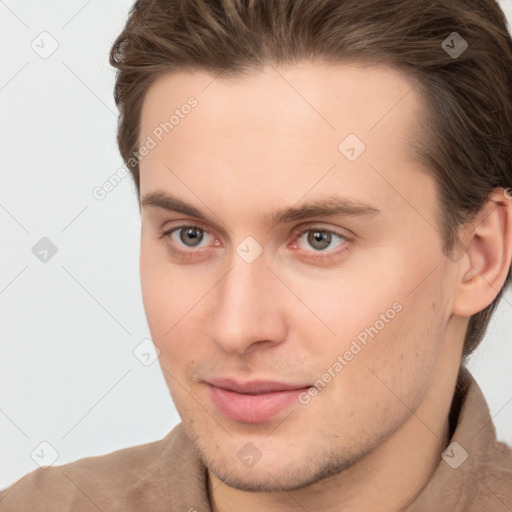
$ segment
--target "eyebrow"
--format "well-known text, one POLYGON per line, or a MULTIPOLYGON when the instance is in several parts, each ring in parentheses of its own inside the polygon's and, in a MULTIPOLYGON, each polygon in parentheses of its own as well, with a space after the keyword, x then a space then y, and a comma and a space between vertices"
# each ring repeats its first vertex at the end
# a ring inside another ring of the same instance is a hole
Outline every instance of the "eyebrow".
POLYGON ((375 215, 381 212, 380 210, 369 204, 350 197, 328 196, 328 197, 299 205, 271 212, 268 217, 269 223, 273 225, 283 223, 314 217, 324 217, 340 215, 347 216, 354 216, 375 215))
POLYGON ((165 210, 173 212, 183 213, 183 214, 196 217, 202 220, 207 220, 207 218, 200 210, 189 204, 162 191, 157 191, 155 192, 151 192, 144 195, 141 201, 141 207, 151 207, 165 210))
MULTIPOLYGON (((348 196, 328 196, 325 198, 319 199, 305 203, 299 206, 295 206, 274 210, 265 216, 265 220, 270 226, 315 217, 326 217, 339 215, 348 216, 355 216, 376 215, 381 211, 370 204, 355 199, 348 196)), ((179 213, 186 215, 195 217, 201 220, 208 221, 208 216, 195 207, 163 191, 156 191, 145 194, 141 201, 141 207, 151 207, 179 213)))

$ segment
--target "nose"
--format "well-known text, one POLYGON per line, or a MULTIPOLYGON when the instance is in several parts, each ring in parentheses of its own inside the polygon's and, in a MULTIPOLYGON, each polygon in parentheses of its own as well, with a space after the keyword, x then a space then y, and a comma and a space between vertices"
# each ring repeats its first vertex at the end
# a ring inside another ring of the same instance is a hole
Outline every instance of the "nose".
POLYGON ((282 285, 268 268, 262 256, 252 263, 247 263, 235 254, 232 261, 231 269, 218 285, 215 290, 213 309, 210 319, 209 332, 210 338, 226 352, 242 354, 251 349, 257 344, 262 347, 264 343, 269 346, 276 345, 284 341, 287 333, 286 317, 283 300, 280 296, 282 292, 282 285))

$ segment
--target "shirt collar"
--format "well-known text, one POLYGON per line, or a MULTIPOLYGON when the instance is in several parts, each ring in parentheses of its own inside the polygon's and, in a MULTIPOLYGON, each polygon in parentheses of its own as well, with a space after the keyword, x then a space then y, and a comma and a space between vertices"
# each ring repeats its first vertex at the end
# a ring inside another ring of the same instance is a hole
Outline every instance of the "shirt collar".
POLYGON ((447 447, 439 456, 439 464, 430 480, 413 502, 403 512, 416 512, 428 510, 464 510, 478 484, 479 477, 491 454, 496 438, 495 428, 484 396, 479 386, 465 365, 460 367, 449 416, 450 433, 451 437, 447 447))

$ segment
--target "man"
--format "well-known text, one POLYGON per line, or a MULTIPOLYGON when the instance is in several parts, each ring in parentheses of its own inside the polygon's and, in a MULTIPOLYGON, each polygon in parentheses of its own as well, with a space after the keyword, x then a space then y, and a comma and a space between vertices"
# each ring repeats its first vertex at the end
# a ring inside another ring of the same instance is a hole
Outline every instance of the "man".
POLYGON ((493 1, 468 2, 324 0, 137 1, 111 52, 111 62, 117 67, 116 100, 120 109, 119 147, 137 185, 142 214, 141 279, 146 314, 164 376, 182 421, 163 440, 30 473, 0 494, 0 510, 305 511, 512 511, 512 450, 498 441, 485 399, 463 362, 481 340, 491 315, 511 278, 512 248, 512 44, 503 13, 493 1))

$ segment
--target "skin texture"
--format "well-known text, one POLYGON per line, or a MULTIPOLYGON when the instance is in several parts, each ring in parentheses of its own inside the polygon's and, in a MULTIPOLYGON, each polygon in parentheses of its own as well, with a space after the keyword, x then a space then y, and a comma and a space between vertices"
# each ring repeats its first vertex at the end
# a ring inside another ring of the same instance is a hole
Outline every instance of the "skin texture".
POLYGON ((257 510, 392 511, 411 503, 431 477, 448 442, 448 417, 469 316, 489 305, 502 286, 511 257, 511 200, 499 189, 475 221, 460 233, 466 251, 449 260, 444 254, 437 224, 436 183, 412 156, 407 143, 424 107, 411 79, 386 66, 303 62, 293 66, 265 69, 240 78, 221 78, 200 70, 164 75, 148 90, 142 111, 140 142, 192 96, 199 102, 141 161, 141 196, 162 191, 198 209, 202 217, 143 205, 140 267, 144 305, 153 340, 159 350, 163 374, 186 430, 209 469, 210 497, 214 511, 257 510), (356 355, 305 405, 297 401, 270 420, 254 424, 230 420, 211 402, 205 380, 228 376, 243 382, 263 379, 310 387, 349 350, 354 339, 394 306, 400 309, 356 355), (331 196, 343 196, 372 205, 380 214, 319 216, 269 223, 272 211, 324 202, 331 196), (357 159, 350 162, 337 147, 352 132, 367 146, 357 159), (208 230, 197 248, 184 244, 178 227, 196 226, 208 230), (250 235, 264 251, 249 264, 235 250, 250 235), (329 247, 319 250, 308 244, 308 232, 334 230, 329 247), (262 457, 249 468, 236 454, 249 442, 262 457))

